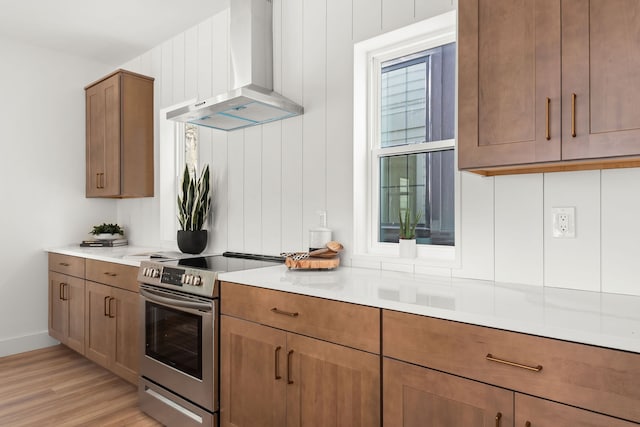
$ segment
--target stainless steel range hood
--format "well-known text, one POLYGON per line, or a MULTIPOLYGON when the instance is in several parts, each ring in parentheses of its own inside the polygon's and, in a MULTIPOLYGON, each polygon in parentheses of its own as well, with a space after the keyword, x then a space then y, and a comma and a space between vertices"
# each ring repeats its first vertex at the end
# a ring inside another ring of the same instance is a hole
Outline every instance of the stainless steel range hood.
POLYGON ((230 17, 229 28, 230 69, 234 90, 169 112, 166 119, 199 125, 228 131, 287 118, 303 114, 303 107, 273 91, 272 0, 230 0, 229 11, 230 17))

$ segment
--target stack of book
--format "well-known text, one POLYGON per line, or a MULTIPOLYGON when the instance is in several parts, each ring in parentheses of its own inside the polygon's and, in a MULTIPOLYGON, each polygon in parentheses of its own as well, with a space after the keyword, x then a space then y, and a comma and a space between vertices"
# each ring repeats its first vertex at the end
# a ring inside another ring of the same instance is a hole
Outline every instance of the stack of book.
POLYGON ((128 245, 128 240, 123 238, 119 239, 109 240, 83 240, 80 246, 83 247, 113 247, 124 246, 128 245))

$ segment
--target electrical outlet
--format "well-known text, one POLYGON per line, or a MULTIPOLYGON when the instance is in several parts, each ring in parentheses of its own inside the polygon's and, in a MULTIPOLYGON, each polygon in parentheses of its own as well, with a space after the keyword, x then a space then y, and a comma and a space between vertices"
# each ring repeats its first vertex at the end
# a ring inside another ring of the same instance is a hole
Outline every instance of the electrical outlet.
POLYGON ((553 238, 575 238, 576 229, 575 224, 575 207, 552 207, 553 225, 553 238))

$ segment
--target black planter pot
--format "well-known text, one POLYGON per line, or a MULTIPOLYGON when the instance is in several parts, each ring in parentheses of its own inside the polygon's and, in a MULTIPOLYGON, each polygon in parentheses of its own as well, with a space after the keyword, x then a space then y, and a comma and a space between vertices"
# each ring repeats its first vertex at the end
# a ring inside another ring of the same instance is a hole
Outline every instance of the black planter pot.
POLYGON ((207 245, 208 239, 208 231, 206 230, 189 231, 183 230, 177 230, 177 242, 180 252, 192 254, 199 254, 203 252, 207 245))

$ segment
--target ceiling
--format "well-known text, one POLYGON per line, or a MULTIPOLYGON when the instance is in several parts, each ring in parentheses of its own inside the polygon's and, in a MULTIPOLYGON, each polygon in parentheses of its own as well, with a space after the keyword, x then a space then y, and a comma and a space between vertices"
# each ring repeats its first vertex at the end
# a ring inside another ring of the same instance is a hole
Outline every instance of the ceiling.
POLYGON ((114 66, 120 65, 208 18, 226 7, 229 0, 110 0, 101 2, 89 0, 0 0, 0 35, 22 42, 61 51, 114 66))

